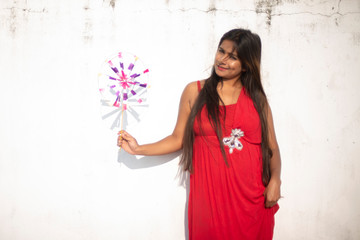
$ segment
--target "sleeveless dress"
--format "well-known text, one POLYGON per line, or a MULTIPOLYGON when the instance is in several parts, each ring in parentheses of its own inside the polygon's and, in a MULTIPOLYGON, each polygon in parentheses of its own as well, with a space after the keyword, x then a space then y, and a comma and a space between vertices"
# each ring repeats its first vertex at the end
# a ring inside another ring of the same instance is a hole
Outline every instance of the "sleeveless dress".
POLYGON ((223 136, 231 138, 231 134, 234 129, 242 131, 242 136, 236 139, 242 146, 241 150, 234 148, 230 154, 230 147, 225 146, 228 166, 222 156, 219 141, 208 119, 205 106, 200 113, 201 120, 195 118, 194 127, 195 138, 193 148, 193 171, 190 175, 190 188, 188 214, 189 224, 189 240, 271 240, 273 235, 274 221, 274 215, 279 208, 277 204, 271 208, 265 208, 264 192, 265 188, 262 181, 261 126, 259 116, 251 99, 243 87, 236 104, 221 106, 221 120, 226 113, 225 121, 221 121, 223 136))

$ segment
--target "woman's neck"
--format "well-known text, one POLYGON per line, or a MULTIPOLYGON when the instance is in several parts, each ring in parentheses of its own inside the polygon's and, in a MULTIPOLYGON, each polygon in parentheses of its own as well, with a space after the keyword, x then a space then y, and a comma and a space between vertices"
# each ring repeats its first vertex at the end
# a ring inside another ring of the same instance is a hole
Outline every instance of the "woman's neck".
POLYGON ((235 88, 239 89, 242 88, 242 85, 240 80, 238 79, 234 79, 230 80, 222 80, 222 81, 218 83, 218 88, 222 89, 235 88))
POLYGON ((237 80, 227 80, 218 83, 217 91, 221 100, 219 103, 221 105, 228 105, 236 103, 239 97, 241 90, 242 86, 241 81, 237 80))

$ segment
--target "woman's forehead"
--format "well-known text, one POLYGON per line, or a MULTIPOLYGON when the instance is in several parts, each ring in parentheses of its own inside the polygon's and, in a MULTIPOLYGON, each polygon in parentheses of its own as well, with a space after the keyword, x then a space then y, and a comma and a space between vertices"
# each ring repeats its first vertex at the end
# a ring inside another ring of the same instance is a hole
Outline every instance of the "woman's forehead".
POLYGON ((225 40, 220 44, 219 48, 220 47, 226 51, 228 53, 230 53, 234 55, 238 55, 237 54, 235 46, 235 42, 230 40, 225 40))

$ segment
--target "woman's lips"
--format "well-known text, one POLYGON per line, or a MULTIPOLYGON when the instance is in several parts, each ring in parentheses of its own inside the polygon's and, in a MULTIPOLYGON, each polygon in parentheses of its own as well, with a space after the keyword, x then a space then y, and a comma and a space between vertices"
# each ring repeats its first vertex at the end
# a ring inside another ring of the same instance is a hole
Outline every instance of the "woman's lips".
POLYGON ((219 65, 217 65, 218 70, 223 71, 227 70, 228 69, 219 65))

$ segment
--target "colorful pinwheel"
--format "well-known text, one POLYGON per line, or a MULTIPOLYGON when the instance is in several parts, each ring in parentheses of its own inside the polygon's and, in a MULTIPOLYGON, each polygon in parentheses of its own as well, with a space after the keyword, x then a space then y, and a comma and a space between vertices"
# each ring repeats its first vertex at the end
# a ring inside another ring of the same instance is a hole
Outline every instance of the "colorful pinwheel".
POLYGON ((140 121, 139 115, 146 109, 148 97, 148 90, 149 86, 148 79, 148 74, 149 70, 145 67, 138 57, 129 53, 120 52, 104 62, 98 75, 99 89, 102 98, 101 101, 102 108, 104 112, 102 118, 104 120, 110 121, 112 129, 118 128, 123 129, 124 122, 127 124, 140 121))

